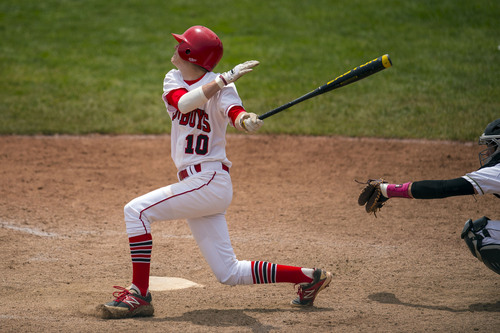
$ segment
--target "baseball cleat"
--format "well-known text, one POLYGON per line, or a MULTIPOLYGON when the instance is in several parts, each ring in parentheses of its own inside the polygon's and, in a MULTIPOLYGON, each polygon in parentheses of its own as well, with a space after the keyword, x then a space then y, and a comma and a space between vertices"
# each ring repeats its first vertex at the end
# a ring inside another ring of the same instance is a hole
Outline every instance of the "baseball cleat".
POLYGON ((115 291, 112 295, 116 298, 112 301, 98 306, 97 310, 100 314, 101 318, 106 319, 117 319, 135 317, 144 317, 153 316, 154 312, 153 304, 151 304, 152 298, 151 294, 148 292, 147 296, 141 296, 137 290, 133 288, 128 289, 117 286, 113 287, 121 291, 115 291))
POLYGON ((321 291, 329 285, 332 279, 332 275, 331 273, 321 269, 316 269, 313 273, 313 281, 308 284, 300 284, 297 293, 298 297, 291 302, 292 306, 301 307, 312 306, 317 295, 321 291))

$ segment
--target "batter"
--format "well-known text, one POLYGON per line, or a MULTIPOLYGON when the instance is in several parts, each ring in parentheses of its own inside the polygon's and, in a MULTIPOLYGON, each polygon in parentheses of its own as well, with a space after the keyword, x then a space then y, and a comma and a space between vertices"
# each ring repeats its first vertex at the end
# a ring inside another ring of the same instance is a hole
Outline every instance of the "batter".
MULTIPOLYGON (((480 168, 461 177, 447 180, 427 180, 397 184, 391 184, 378 180, 371 180, 360 196, 358 203, 362 205, 366 204, 366 212, 374 212, 382 207, 384 202, 390 198, 429 199, 443 198, 462 195, 478 195, 493 194, 500 198, 500 118, 488 124, 483 133, 479 138, 479 144, 487 147, 479 153, 480 168), (372 190, 370 199, 366 194, 370 194, 369 190, 372 190)), ((500 274, 500 220, 493 220, 484 216, 474 222, 470 219, 466 222, 461 236, 465 241, 474 256, 496 273, 500 274)))
POLYGON ((127 288, 115 286, 114 300, 98 307, 103 318, 122 318, 140 316, 152 316, 154 312, 151 294, 148 289, 152 248, 151 222, 186 219, 192 233, 203 255, 219 282, 229 285, 277 283, 284 282, 298 285, 298 297, 292 301, 292 305, 300 307, 312 306, 317 294, 331 283, 332 274, 322 269, 280 265, 262 261, 237 260, 231 244, 225 214, 233 195, 230 173, 231 163, 226 154, 225 143, 226 128, 230 125, 241 131, 256 132, 263 124, 256 114, 247 112, 244 108, 234 82, 254 69, 260 63, 254 60, 245 62, 222 74, 211 72, 223 56, 223 44, 214 32, 204 26, 192 26, 181 35, 172 34, 178 43, 170 62, 177 67, 166 74, 163 84, 163 100, 172 122, 171 133, 171 156, 178 170, 178 182, 158 189, 133 200, 124 207, 124 215, 131 253, 132 267, 132 285, 127 288))

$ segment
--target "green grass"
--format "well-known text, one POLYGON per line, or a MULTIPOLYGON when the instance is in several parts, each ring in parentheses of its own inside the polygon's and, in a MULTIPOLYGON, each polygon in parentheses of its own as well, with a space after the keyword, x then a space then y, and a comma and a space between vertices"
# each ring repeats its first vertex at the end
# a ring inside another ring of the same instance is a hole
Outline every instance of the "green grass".
POLYGON ((169 133, 170 122, 161 99, 163 77, 172 67, 170 60, 176 42, 169 33, 181 33, 191 25, 206 25, 219 34, 225 46, 224 57, 215 71, 224 71, 245 60, 258 59, 262 65, 236 83, 247 110, 261 114, 304 94, 357 66, 386 53, 391 55, 393 67, 361 81, 301 103, 266 120, 261 132, 314 135, 338 135, 455 140, 475 140, 487 123, 500 116, 500 34, 500 2, 491 0, 424 0, 406 1, 386 0, 314 1, 284 0, 194 1, 190 0, 150 1, 20 0, 0 3, 0 72, 0 134, 169 133))

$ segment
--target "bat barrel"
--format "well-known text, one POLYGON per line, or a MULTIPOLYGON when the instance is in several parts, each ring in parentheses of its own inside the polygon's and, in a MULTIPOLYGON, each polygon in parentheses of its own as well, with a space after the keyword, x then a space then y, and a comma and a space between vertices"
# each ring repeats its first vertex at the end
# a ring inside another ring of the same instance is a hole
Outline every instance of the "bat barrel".
POLYGON ((386 55, 381 56, 355 68, 343 74, 321 87, 325 92, 348 85, 349 84, 374 74, 384 69, 392 66, 392 62, 388 54, 384 54, 386 55))
POLYGON ((261 115, 257 117, 262 120, 268 117, 284 110, 292 106, 305 100, 352 83, 367 77, 384 69, 392 66, 392 62, 388 54, 381 56, 355 68, 343 74, 331 81, 308 93, 294 100, 261 115))

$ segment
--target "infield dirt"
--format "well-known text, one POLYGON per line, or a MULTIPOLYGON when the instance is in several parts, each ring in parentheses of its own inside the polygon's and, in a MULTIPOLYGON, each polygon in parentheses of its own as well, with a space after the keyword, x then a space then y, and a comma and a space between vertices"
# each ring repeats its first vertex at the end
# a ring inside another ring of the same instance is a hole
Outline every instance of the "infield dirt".
POLYGON ((478 167, 477 154, 481 148, 472 143, 327 137, 228 135, 227 154, 232 163, 234 195, 227 217, 233 247, 240 260, 265 260, 274 263, 328 269, 335 275, 330 287, 320 293, 313 308, 305 310, 290 307, 289 302, 296 296, 294 286, 285 284, 229 287, 218 283, 201 255, 184 220, 153 223, 152 275, 185 278, 204 287, 154 292, 155 317, 106 321, 96 317, 94 311, 97 305, 111 300, 112 285, 129 286, 131 267, 122 207, 133 198, 176 181, 176 170, 170 158, 170 136, 108 136, 92 135, 39 137, 0 136, 0 246, 2 257, 0 268, 2 299, 0 303, 0 332, 104 332, 290 332, 498 332, 500 328, 500 276, 489 270, 471 255, 460 235, 464 221, 485 216, 500 218, 499 200, 492 196, 459 197, 437 200, 391 199, 376 218, 357 205, 357 196, 362 187, 354 181, 380 177, 395 183, 427 179, 445 179, 458 177, 478 167))

